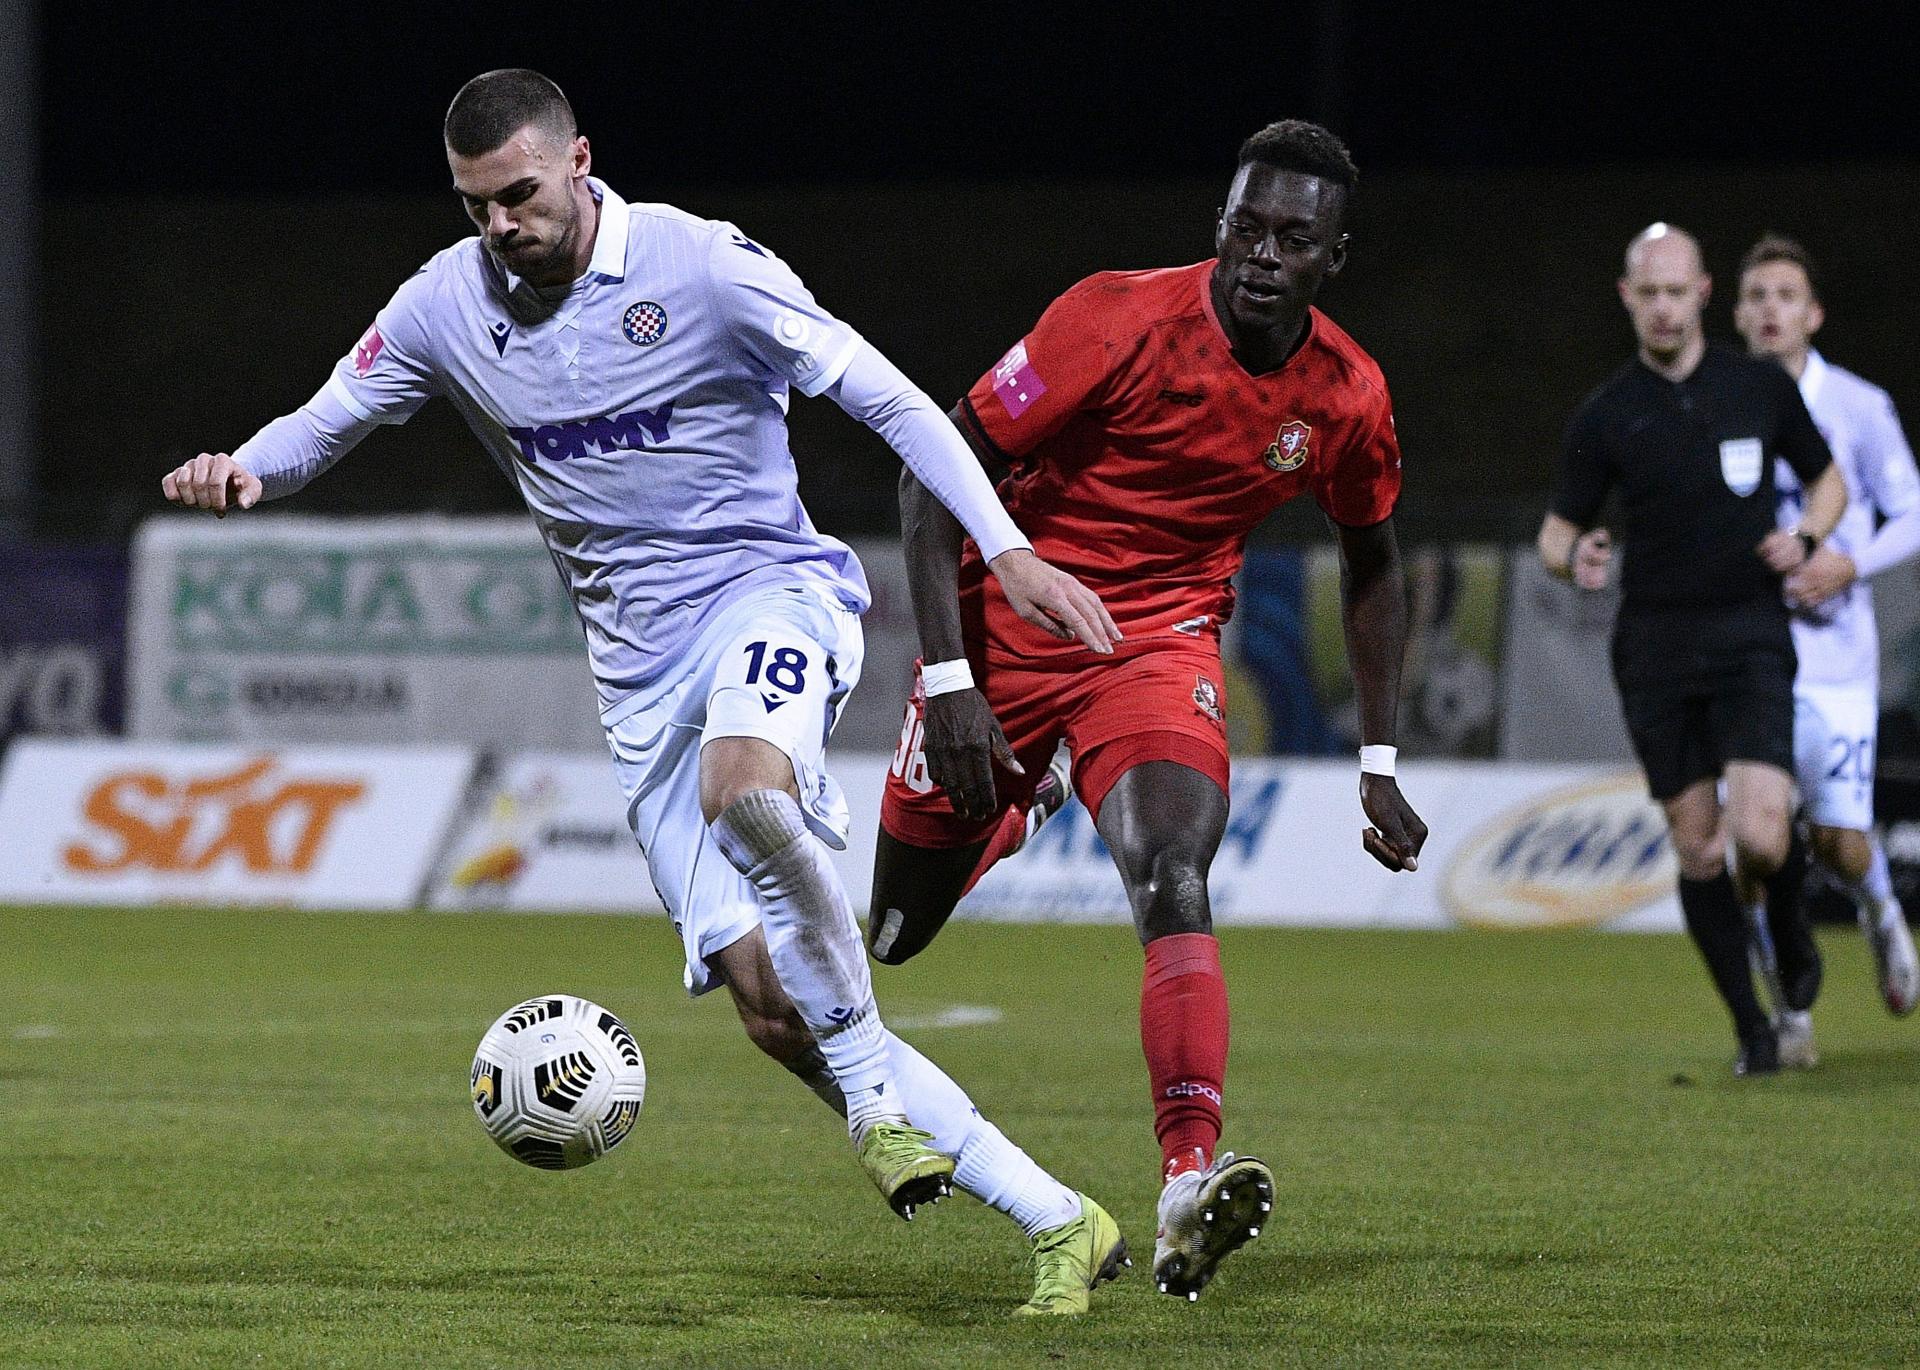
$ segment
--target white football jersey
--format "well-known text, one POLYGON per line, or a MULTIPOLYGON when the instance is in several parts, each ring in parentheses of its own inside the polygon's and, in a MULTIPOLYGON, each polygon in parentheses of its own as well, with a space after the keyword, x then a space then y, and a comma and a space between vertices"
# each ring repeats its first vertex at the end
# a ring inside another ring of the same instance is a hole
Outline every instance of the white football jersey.
MULTIPOLYGON (((1810 413, 1829 446, 1845 480, 1849 503, 1828 544, 1839 550, 1855 554, 1873 538, 1877 516, 1891 518, 1920 506, 1920 474, 1890 397, 1884 390, 1811 352, 1798 384, 1810 413)), ((1796 610, 1791 625, 1799 662, 1798 681, 1815 684, 1857 683, 1877 688, 1879 664, 1877 632, 1870 585, 1862 578, 1834 599, 1813 608, 1796 610)), ((1782 528, 1798 522, 1804 502, 1804 490, 1792 471, 1781 461, 1775 467, 1782 528)))
POLYGON ((814 582, 857 614, 871 599, 862 568, 845 543, 817 532, 800 502, 786 422, 790 387, 814 396, 835 383, 862 342, 854 331, 821 308, 789 267, 735 227, 658 204, 630 204, 590 177, 601 214, 588 270, 569 287, 539 291, 498 266, 476 236, 441 251, 404 284, 328 380, 331 395, 362 421, 402 423, 431 395, 446 395, 523 496, 583 621, 605 723, 617 722, 640 689, 665 672, 700 625, 740 595, 772 584, 814 582))

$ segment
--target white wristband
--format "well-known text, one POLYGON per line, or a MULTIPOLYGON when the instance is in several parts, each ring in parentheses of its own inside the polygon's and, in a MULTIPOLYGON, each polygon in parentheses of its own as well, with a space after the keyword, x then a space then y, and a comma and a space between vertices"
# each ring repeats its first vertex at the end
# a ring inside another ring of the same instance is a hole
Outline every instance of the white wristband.
POLYGON ((943 662, 924 664, 921 669, 924 696, 928 698, 956 691, 974 688, 974 681, 969 662, 962 658, 943 662))
POLYGON ((1395 776, 1395 765, 1397 754, 1397 747, 1390 745, 1366 745, 1359 749, 1361 773, 1391 777, 1395 776))

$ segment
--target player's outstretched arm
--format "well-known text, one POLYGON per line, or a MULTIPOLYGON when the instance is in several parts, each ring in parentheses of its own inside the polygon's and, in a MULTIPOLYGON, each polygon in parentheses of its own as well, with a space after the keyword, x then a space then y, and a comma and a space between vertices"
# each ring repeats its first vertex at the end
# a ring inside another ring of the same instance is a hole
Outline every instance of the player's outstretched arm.
POLYGON ((1401 665, 1405 649, 1407 618, 1404 576, 1391 517, 1369 527, 1358 528, 1335 524, 1341 558, 1343 621, 1349 663, 1354 678, 1362 744, 1361 803, 1371 826, 1362 833, 1363 848, 1387 869, 1412 871, 1429 830, 1399 790, 1392 768, 1401 665))
POLYGON ((922 647, 923 662, 935 667, 926 680, 923 750, 931 779, 944 790, 957 814, 975 820, 991 817, 998 809, 993 770, 995 762, 1014 774, 1024 774, 982 693, 956 664, 966 662, 958 589, 958 571, 965 532, 957 520, 907 468, 902 471, 899 487, 904 552, 910 592, 922 647))
POLYGON ((1120 634, 1098 597, 1070 576, 1038 558, 996 497, 992 485, 957 428, 906 377, 872 346, 861 342, 842 375, 827 392, 847 413, 882 435, 924 487, 948 510, 974 540, 1019 616, 1064 640, 1076 638, 1092 650, 1107 654, 1120 634))
POLYGON ((203 453, 162 477, 162 495, 183 507, 207 509, 223 518, 228 511, 249 509, 261 500, 292 494, 351 450, 377 424, 348 410, 326 386, 296 412, 273 420, 233 453, 203 453))

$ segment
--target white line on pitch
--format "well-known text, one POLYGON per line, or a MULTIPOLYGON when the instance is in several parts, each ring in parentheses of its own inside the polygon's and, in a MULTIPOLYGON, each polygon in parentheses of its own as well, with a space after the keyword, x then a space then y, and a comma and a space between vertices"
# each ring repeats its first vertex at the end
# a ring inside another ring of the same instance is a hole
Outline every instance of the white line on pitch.
POLYGON ((998 1007, 984 1005, 955 1004, 929 1013, 886 1017, 891 1026, 904 1030, 917 1030, 995 1025, 1003 1020, 1004 1014, 998 1007))

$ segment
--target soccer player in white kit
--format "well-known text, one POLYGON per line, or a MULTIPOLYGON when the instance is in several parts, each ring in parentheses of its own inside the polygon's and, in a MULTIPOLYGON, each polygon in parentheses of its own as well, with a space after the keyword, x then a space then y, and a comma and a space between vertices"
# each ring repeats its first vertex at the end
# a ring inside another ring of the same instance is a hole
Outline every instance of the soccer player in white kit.
POLYGON ((843 847, 850 815, 822 755, 840 708, 859 676, 868 585, 851 549, 815 530, 799 501, 785 418, 791 390, 826 395, 885 438, 976 538, 1010 599, 1030 621, 1103 652, 1119 634, 1095 595, 1033 554, 950 420, 868 343, 817 304, 789 267, 735 227, 657 204, 629 204, 589 173, 590 150, 559 87, 533 71, 501 70, 474 78, 453 100, 443 132, 454 183, 480 233, 439 253, 405 283, 311 401, 228 454, 201 454, 163 478, 167 498, 221 514, 299 490, 380 423, 402 423, 431 395, 446 395, 524 498, 582 619, 605 728, 634 832, 685 947, 689 992, 727 985, 751 1039, 844 1114, 860 1164, 903 1218, 957 1185, 1017 1220, 1034 1246, 1035 1294, 1021 1313, 1084 1312, 1090 1288, 1128 1262, 1118 1227, 1097 1204, 1054 1180, 993 1126, 945 1074, 884 1027, 873 997, 863 941, 826 847, 843 847))
MULTIPOLYGON (((1893 893, 1884 851, 1872 831, 1879 674, 1878 638, 1868 578, 1920 552, 1920 474, 1888 393, 1828 361, 1811 344, 1824 319, 1809 254, 1793 240, 1768 234, 1744 258, 1734 321, 1753 354, 1775 357, 1794 377, 1848 485, 1848 508, 1833 533, 1784 584, 1794 611, 1791 630, 1798 659, 1794 718, 1796 771, 1814 856, 1849 892, 1874 955, 1883 999, 1896 1016, 1910 1013, 1920 995, 1920 967, 1900 903, 1893 893)), ((1783 1009, 1779 1026, 1782 1063, 1811 1065, 1815 1062, 1810 1013, 1783 1009)), ((1783 527, 1797 523, 1803 490, 1783 463, 1776 473, 1783 527)))

